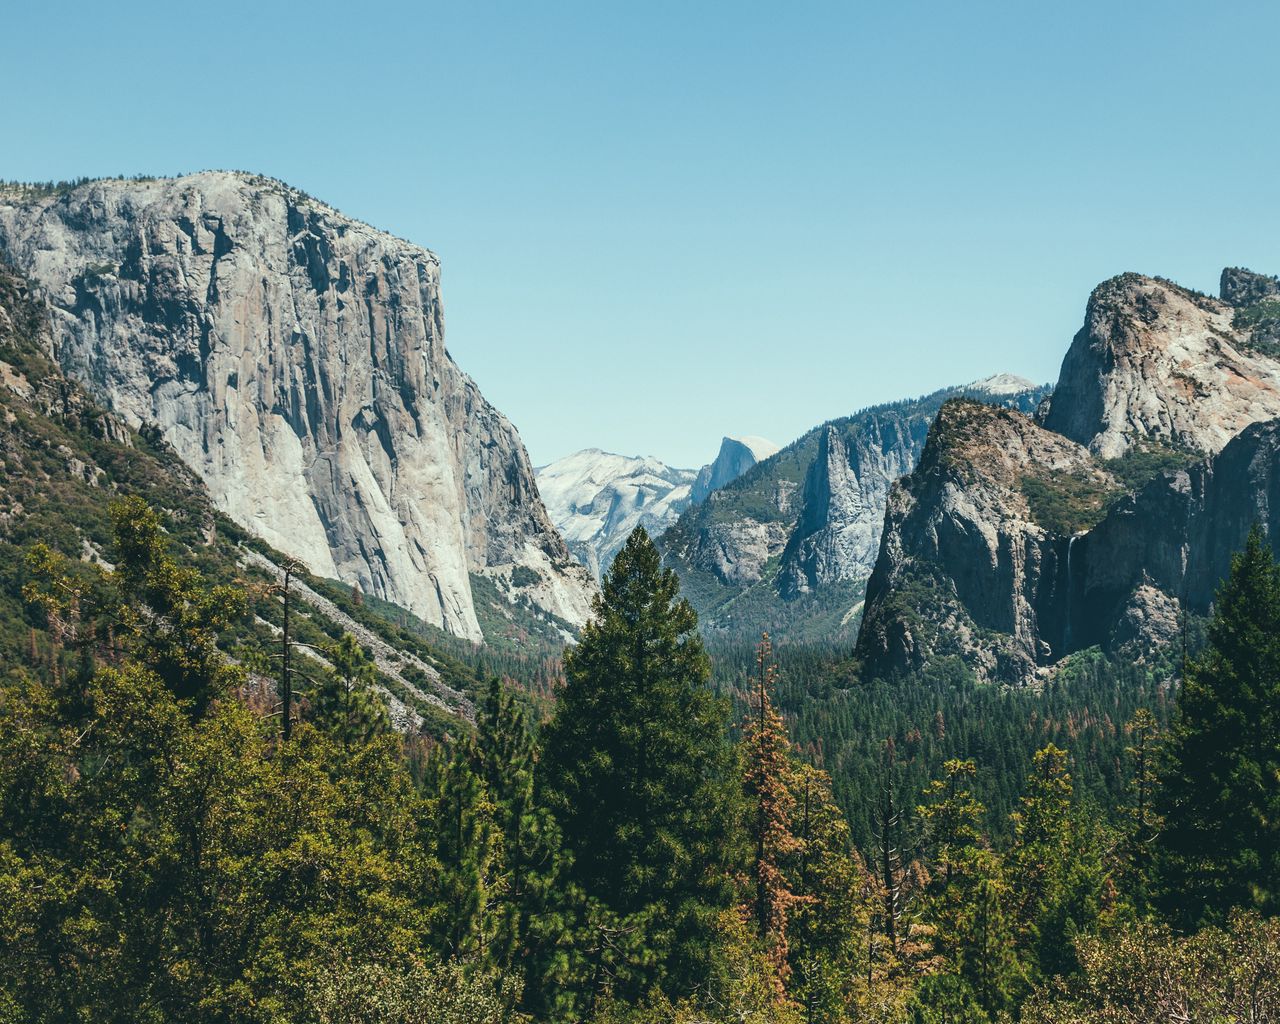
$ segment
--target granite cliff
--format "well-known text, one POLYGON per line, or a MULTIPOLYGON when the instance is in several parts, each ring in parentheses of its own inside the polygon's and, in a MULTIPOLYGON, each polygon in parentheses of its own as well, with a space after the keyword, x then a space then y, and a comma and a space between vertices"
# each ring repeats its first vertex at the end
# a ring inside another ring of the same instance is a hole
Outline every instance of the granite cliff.
POLYGON ((431 252, 360 223, 278 181, 244 173, 207 172, 174 179, 94 181, 64 190, 0 190, 0 254, 27 275, 51 311, 56 356, 62 368, 130 426, 153 424, 207 486, 217 507, 277 548, 306 562, 315 573, 342 580, 402 606, 459 636, 481 639, 472 578, 486 577, 503 597, 556 621, 575 626, 587 616, 593 586, 587 573, 572 560, 538 496, 532 467, 514 426, 490 404, 445 350, 438 258, 431 252))
POLYGON ((704 503, 687 510, 659 542, 667 562, 677 571, 708 632, 740 639, 757 636, 762 629, 778 630, 793 639, 826 639, 850 635, 856 626, 865 584, 875 562, 888 493, 894 480, 914 467, 933 418, 947 398, 965 395, 1030 411, 1044 398, 1045 390, 1017 377, 1001 375, 961 387, 947 389, 922 398, 873 407, 845 418, 824 423, 710 495, 704 503))
POLYGON ((1155 655, 1175 637, 1186 614, 1206 614, 1218 583, 1255 519, 1271 530, 1279 466, 1280 362, 1267 340, 1279 281, 1233 268, 1223 273, 1220 299, 1200 295, 1163 280, 1128 273, 1098 286, 1089 300, 1085 321, 1063 361, 1059 382, 1035 418, 958 402, 946 405, 932 428, 920 465, 893 488, 857 645, 865 674, 880 677, 925 671, 943 659, 957 659, 980 680, 1027 683, 1046 676, 1066 655, 1093 646, 1139 658, 1155 655))

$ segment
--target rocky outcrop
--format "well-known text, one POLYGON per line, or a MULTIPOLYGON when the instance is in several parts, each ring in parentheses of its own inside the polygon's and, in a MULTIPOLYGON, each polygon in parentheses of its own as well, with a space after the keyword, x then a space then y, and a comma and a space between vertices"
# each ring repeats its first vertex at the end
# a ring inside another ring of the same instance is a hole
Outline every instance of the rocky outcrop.
POLYGON ((56 194, 0 191, 0 251, 39 287, 53 315, 57 359, 66 371, 131 425, 153 424, 205 482, 218 506, 274 546, 305 561, 314 572, 352 583, 462 637, 481 638, 470 574, 490 576, 507 595, 574 624, 584 621, 593 589, 587 574, 572 561, 538 496, 531 465, 514 427, 490 405, 445 351, 438 259, 431 252, 359 223, 277 181, 239 173, 209 172, 176 179, 93 182, 56 194))
POLYGON ((1118 489, 1118 481, 1098 466, 1086 448, 1041 427, 1021 412, 958 399, 942 406, 917 468, 892 488, 876 567, 867 586, 866 605, 856 650, 873 675, 888 676, 917 671, 939 656, 960 655, 981 679, 1022 680, 1032 677, 1037 666, 1061 655, 1072 644, 1065 586, 1075 538, 1058 534, 1040 522, 1024 486, 1028 478, 1076 481, 1080 489, 1106 494, 1118 489))
POLYGON ((915 466, 934 415, 948 398, 965 395, 1026 410, 1034 409, 1046 392, 1019 378, 1003 375, 917 399, 876 407, 822 425, 711 495, 703 505, 686 511, 661 541, 667 562, 676 569, 708 629, 744 637, 766 629, 785 629, 789 637, 829 638, 855 629, 865 583, 876 558, 891 483, 915 466))
MULTIPOLYGON (((1162 279, 1127 273, 1099 285, 1090 298, 1084 324, 1068 349, 1043 424, 1106 458, 1122 456, 1139 439, 1152 438, 1208 454, 1218 451, 1248 424, 1280 415, 1280 361, 1249 348, 1247 336, 1234 327, 1234 308, 1228 303, 1195 293, 1162 279)), ((1224 273, 1224 290, 1231 294, 1252 293, 1257 285, 1224 273)))
POLYGON ((773 455, 779 450, 779 446, 766 439, 753 436, 737 437, 725 436, 722 441, 717 457, 699 471, 691 489, 691 504, 702 504, 712 492, 736 480, 758 463, 773 455))
POLYGON ((1134 657, 1149 657, 1175 641, 1187 612, 1202 614, 1255 519, 1279 538, 1280 427, 1280 364, 1253 344, 1259 305, 1269 303, 1274 280, 1236 270, 1223 275, 1223 294, 1244 307, 1198 295, 1159 279, 1125 275, 1099 286, 1090 299, 1085 326, 1072 342, 1059 382, 1038 425, 1027 418, 967 404, 947 405, 932 429, 919 468, 893 490, 857 645, 866 675, 884 677, 925 670, 941 658, 957 657, 981 680, 1026 684, 1048 673, 1066 655, 1093 646, 1134 657))
POLYGON ((622 456, 589 448, 537 469, 537 482, 550 516, 563 535, 573 555, 599 579, 635 528, 642 527, 653 537, 660 536, 691 503, 690 488, 696 474, 691 470, 674 468, 652 458, 622 456))
POLYGON ((1267 299, 1280 297, 1280 277, 1262 275, 1243 268, 1224 268, 1220 278, 1220 298, 1235 307, 1249 307, 1267 299))

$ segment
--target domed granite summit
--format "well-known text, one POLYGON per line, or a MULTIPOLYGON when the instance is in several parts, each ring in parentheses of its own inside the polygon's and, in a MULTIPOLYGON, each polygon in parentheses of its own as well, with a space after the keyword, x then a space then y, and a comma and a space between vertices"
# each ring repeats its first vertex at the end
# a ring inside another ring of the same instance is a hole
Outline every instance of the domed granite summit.
POLYGON ((208 172, 172 179, 95 181, 64 190, 0 189, 0 252, 40 288, 53 316, 58 362, 131 425, 153 424, 206 483, 217 505, 247 528, 320 574, 352 583, 462 637, 481 638, 471 574, 490 578, 506 595, 570 625, 585 621, 594 587, 587 572, 573 561, 542 506, 524 446, 512 424, 488 403, 445 350, 438 258, 427 250, 367 226, 275 180, 243 173, 208 172))

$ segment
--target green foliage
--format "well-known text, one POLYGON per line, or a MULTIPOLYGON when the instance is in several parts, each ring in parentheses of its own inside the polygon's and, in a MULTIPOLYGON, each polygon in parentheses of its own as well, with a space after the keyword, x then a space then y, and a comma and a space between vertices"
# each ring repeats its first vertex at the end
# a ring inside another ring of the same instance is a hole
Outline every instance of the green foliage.
POLYGON ((1260 529, 1255 526, 1217 595, 1206 650, 1190 665, 1178 702, 1178 714, 1170 732, 1158 808, 1165 822, 1159 841, 1159 867, 1165 910, 1186 928, 1204 921, 1220 924, 1232 907, 1254 907, 1271 914, 1280 910, 1280 570, 1260 529))
POLYGON ((1049 531, 1064 536, 1069 536, 1091 528, 1104 518, 1112 502, 1121 492, 1097 475, 1084 469, 1077 469, 1067 472, 1033 472, 1025 474, 1020 481, 1020 489, 1026 499, 1035 522, 1049 531))
POLYGON ((1126 492, 1137 491, 1157 477, 1185 468, 1201 458, 1200 454, 1168 443, 1148 438, 1135 443, 1120 457, 1104 460, 1102 465, 1119 480, 1126 492))
POLYGON ((391 728, 385 702, 375 688, 377 673, 373 661, 351 634, 344 634, 339 640, 327 647, 325 653, 331 668, 321 676, 311 695, 311 716, 318 726, 336 737, 345 747, 369 740, 391 728))
POLYGON ((435 964, 416 958, 404 963, 339 961, 324 969, 307 994, 307 1021, 317 1024, 523 1024, 529 1019, 511 1007, 512 978, 493 970, 470 974, 457 964, 435 964))
POLYGON ((690 993, 705 974, 711 932, 718 914, 732 903, 728 874, 740 854, 736 759, 727 737, 728 706, 708 689, 709 667, 692 608, 678 597, 676 574, 660 567, 658 554, 643 530, 636 530, 614 561, 579 644, 565 653, 566 684, 544 737, 543 792, 561 827, 573 861, 571 878, 621 921, 644 919, 651 961, 617 982, 616 993, 635 996, 657 983, 673 996, 690 993))
POLYGON ((1209 928, 1190 938, 1178 938, 1166 928, 1146 922, 1111 936, 1081 936, 1076 945, 1082 972, 1064 985, 1044 986, 1022 1011, 1025 1024, 1148 1024, 1153 1021, 1177 1020, 1245 1024, 1280 1019, 1280 919, 1264 920, 1253 914, 1236 914, 1225 928, 1209 928))

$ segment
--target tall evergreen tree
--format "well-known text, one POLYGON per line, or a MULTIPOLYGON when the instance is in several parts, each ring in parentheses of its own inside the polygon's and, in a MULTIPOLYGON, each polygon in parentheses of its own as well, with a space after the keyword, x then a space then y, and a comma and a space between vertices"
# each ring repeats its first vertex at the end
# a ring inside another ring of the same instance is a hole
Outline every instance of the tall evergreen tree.
POLYGON ((312 716, 317 725, 334 735, 346 747, 369 740, 391 728, 384 698, 375 688, 376 666, 354 636, 345 632, 339 640, 324 649, 331 668, 317 682, 312 698, 312 716))
POLYGON ((728 705, 709 690, 709 662, 696 629, 696 614, 680 596, 676 574, 661 567, 659 554, 643 529, 636 529, 613 562, 594 607, 594 617, 565 657, 566 683, 546 732, 540 783, 573 858, 572 879, 620 920, 646 915, 652 965, 620 986, 632 993, 654 984, 673 996, 693 991, 702 975, 719 912, 733 905, 731 870, 739 865, 741 848, 740 793, 735 752, 727 737, 728 705))
POLYGON ((1105 875, 1101 859, 1101 838, 1092 824, 1076 814, 1073 805, 1074 790, 1066 752, 1051 743, 1035 754, 1020 808, 1014 815, 1015 841, 1009 857, 1010 878, 1016 880, 1018 897, 1014 911, 1021 935, 1042 977, 1068 973, 1076 968, 1073 941, 1076 934, 1094 926, 1102 912, 1105 875))
POLYGON ((771 702, 776 673, 770 639, 766 632, 757 648, 757 670, 743 731, 744 787, 748 804, 749 834, 755 856, 751 868, 753 895, 752 915, 757 933, 774 968, 774 977, 783 984, 789 975, 787 927, 791 907, 799 900, 783 870, 787 860, 800 846, 792 831, 794 767, 791 758, 791 746, 783 719, 771 702))
POLYGON ((1217 595, 1206 649, 1189 667, 1178 701, 1178 714, 1170 733, 1157 808, 1165 820, 1158 847, 1162 901, 1168 913, 1185 928, 1204 921, 1223 921, 1232 907, 1255 907, 1268 913, 1280 912, 1280 572, 1260 528, 1254 527, 1217 595))
POLYGON ((788 944, 792 967, 791 990, 807 1024, 839 1019, 855 999, 868 973, 866 938, 870 924, 867 873, 852 845, 847 818, 834 802, 828 773, 807 764, 798 764, 792 776, 793 800, 792 832, 799 844, 791 856, 788 873, 792 890, 798 898, 790 927, 788 944))
POLYGON ((991 1019, 1010 1007, 1025 985, 1025 971, 1016 956, 1013 925, 1008 912, 1010 897, 999 857, 990 849, 981 831, 985 809, 970 790, 977 769, 973 760, 952 760, 945 763, 942 777, 925 788, 925 804, 918 808, 935 867, 925 890, 924 914, 932 927, 935 950, 943 959, 950 983, 935 982, 927 994, 936 1004, 947 1004, 953 1014, 970 1001, 991 1019))

